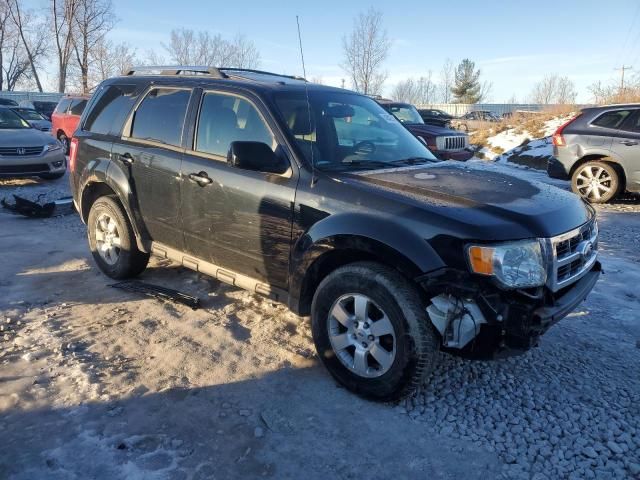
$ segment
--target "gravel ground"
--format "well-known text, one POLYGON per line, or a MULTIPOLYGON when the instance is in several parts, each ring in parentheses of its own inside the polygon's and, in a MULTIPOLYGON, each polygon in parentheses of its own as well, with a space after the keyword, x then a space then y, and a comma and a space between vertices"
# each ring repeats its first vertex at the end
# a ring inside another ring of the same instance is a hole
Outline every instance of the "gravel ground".
MULTIPOLYGON (((10 439, 0 451, 0 478, 25 479, 116 478, 298 478, 303 470, 307 478, 356 478, 367 472, 368 478, 395 478, 616 479, 640 478, 640 293, 640 200, 630 199, 598 208, 601 231, 601 258, 606 272, 585 304, 546 334, 539 347, 523 356, 494 362, 472 362, 444 355, 428 384, 413 398, 394 406, 365 402, 336 386, 314 358, 307 320, 295 317, 281 306, 164 262, 154 261, 142 279, 199 295, 205 307, 197 311, 108 289, 109 281, 96 270, 87 252, 84 227, 74 215, 43 220, 25 220, 0 212, 0 251, 16 254, 3 254, 0 305, 0 331, 0 436, 10 439)), ((0 198, 14 192, 29 198, 48 191, 47 201, 68 194, 66 178, 52 182, 0 182, 0 198)))

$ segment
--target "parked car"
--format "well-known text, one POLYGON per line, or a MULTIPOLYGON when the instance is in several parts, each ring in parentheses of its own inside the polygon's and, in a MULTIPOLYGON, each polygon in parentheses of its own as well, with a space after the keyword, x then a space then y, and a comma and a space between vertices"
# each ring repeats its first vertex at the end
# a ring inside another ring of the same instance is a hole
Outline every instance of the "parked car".
POLYGON ((5 98, 0 98, 0 106, 18 106, 18 103, 13 100, 5 98))
POLYGON ((60 141, 63 146, 65 154, 69 154, 69 141, 77 127, 82 113, 88 101, 88 97, 84 96, 65 96, 58 103, 55 110, 52 115, 51 119, 52 123, 51 134, 60 141))
POLYGON ((99 86, 71 141, 70 182, 75 205, 87 226, 89 246, 97 266, 115 280, 136 276, 146 268, 150 253, 174 261, 186 267, 284 303, 296 314, 311 317, 312 335, 320 360, 341 384, 363 396, 383 400, 401 397, 420 384, 433 368, 438 349, 475 358, 521 353, 537 344, 541 335, 583 301, 601 274, 597 258, 598 232, 594 208, 572 193, 481 166, 440 161, 392 115, 367 96, 286 76, 246 70, 164 66, 159 76, 135 68, 125 76, 107 80, 99 86))
POLYGON ((51 122, 45 118, 42 114, 38 113, 36 110, 22 107, 9 107, 12 111, 28 122, 32 127, 45 132, 51 132, 51 122))
POLYGON ((451 128, 451 121, 455 118, 451 115, 441 110, 437 109, 418 109, 418 111, 424 122, 424 123, 443 127, 447 128, 451 128))
POLYGON ((553 153, 554 157, 548 163, 547 172, 552 178, 570 179, 573 191, 592 203, 604 203, 613 199, 623 191, 640 193, 640 104, 602 106, 583 109, 580 114, 558 128, 552 138, 554 148, 553 153))
POLYGON ((407 103, 395 102, 383 99, 378 99, 378 103, 390 113, 394 115, 409 131, 425 142, 433 154, 438 158, 444 160, 458 160, 465 161, 469 159, 473 156, 473 152, 469 147, 469 139, 467 134, 446 128, 433 125, 425 124, 421 116, 415 106, 407 103))
POLYGON ((457 118, 452 120, 451 124, 454 128, 468 132, 470 131, 488 127, 493 123, 501 121, 501 118, 493 112, 478 110, 469 112, 457 118))
POLYGON ((65 157, 63 153, 61 144, 46 133, 31 127, 29 123, 9 108, 0 106, 0 178, 36 176, 46 179, 54 179, 62 177, 66 170, 65 157))

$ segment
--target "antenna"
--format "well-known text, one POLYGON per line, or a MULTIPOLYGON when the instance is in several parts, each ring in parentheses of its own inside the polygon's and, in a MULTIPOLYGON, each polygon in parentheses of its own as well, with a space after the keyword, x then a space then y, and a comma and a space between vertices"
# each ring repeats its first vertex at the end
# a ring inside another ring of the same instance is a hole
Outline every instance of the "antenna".
MULTIPOLYGON (((305 90, 308 113, 309 129, 311 132, 312 120, 311 106, 310 104, 308 88, 308 83, 306 79, 306 71, 303 50, 300 27, 299 18, 297 14, 296 16, 297 29, 298 35, 300 52, 303 71, 303 75, 305 83, 305 90)), ((315 170, 314 151, 312 142, 310 142, 310 156, 312 172, 311 186, 314 186, 317 181, 315 170)))

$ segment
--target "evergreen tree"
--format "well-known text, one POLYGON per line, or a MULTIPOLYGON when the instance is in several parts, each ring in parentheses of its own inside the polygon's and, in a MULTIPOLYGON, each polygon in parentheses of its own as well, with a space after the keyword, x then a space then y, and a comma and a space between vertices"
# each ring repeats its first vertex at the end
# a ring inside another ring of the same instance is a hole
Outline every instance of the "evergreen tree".
POLYGON ((479 102, 482 96, 482 87, 479 80, 480 74, 480 70, 475 70, 475 62, 465 58, 456 68, 455 73, 455 83, 451 90, 454 96, 454 103, 460 103, 471 104, 479 102))

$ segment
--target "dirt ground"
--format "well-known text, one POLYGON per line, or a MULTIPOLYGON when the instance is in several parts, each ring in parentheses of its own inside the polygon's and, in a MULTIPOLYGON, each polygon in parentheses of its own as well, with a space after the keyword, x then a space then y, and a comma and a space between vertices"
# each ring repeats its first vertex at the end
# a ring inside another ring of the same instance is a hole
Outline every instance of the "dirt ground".
MULTIPOLYGON (((204 307, 198 311, 108 287, 113 282, 97 270, 88 251, 85 228, 76 215, 41 220, 25 219, 0 210, 0 439, 0 479, 169 479, 286 478, 331 479, 370 478, 487 479, 500 477, 504 461, 480 443, 428 431, 423 422, 412 419, 402 407, 366 402, 337 386, 315 358, 308 319, 297 318, 283 306, 166 262, 153 260, 140 279, 200 296, 204 307)), ((606 251, 640 276, 638 236, 626 237, 624 226, 630 221, 640 228, 639 204, 610 206, 600 215, 606 251)), ((66 192, 66 179, 46 184, 29 181, 0 183, 0 198, 17 191, 32 197, 40 191, 66 192)), ((638 323, 631 322, 623 328, 640 342, 638 323)), ((620 284, 623 272, 612 272, 612 279, 620 284)))

